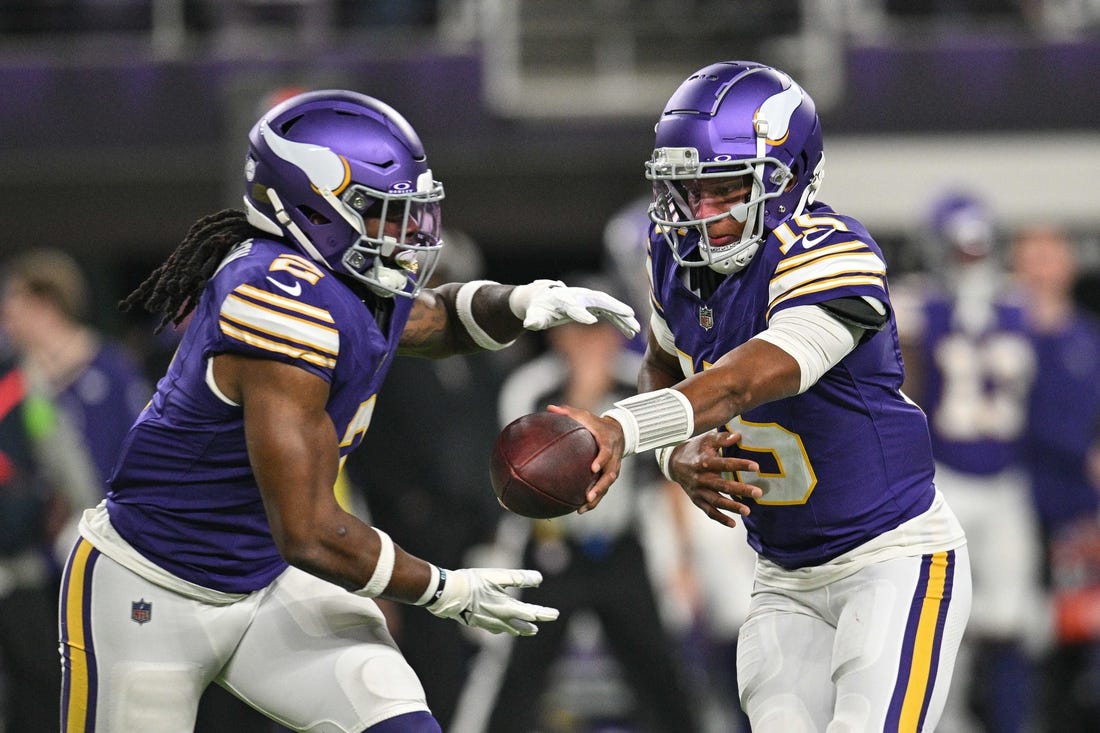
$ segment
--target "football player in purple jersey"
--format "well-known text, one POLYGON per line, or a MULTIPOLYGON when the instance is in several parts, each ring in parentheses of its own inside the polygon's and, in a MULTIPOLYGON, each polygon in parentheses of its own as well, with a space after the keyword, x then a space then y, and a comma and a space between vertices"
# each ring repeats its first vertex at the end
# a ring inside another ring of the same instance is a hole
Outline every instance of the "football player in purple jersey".
MULTIPOLYGON (((201 691, 213 682, 292 730, 349 733, 439 732, 420 683, 391 638, 375 597, 413 604, 473 627, 526 637, 558 611, 518 601, 506 590, 540 583, 537 571, 498 568, 448 570, 407 554, 384 533, 342 509, 333 492, 340 464, 364 437, 384 377, 397 353, 430 358, 506 346, 524 331, 605 318, 632 336, 639 328, 630 308, 601 292, 542 280, 515 287, 482 280, 424 288, 444 245, 438 234, 442 184, 433 177, 417 133, 398 112, 374 98, 347 91, 325 90, 293 96, 263 115, 251 131, 245 165, 244 211, 228 210, 199 220, 170 257, 122 303, 164 313, 160 326, 187 323, 181 342, 153 398, 131 429, 102 504, 86 512, 65 572, 60 608, 63 678, 62 713, 64 731, 192 730, 201 691)), ((421 446, 393 445, 415 471, 421 446)), ((424 441, 433 440, 432 416, 424 415, 424 441)))
POLYGON ((602 472, 581 512, 594 508, 616 478, 622 456, 653 449, 662 468, 710 518, 731 527, 739 516, 758 555, 749 615, 740 633, 737 660, 740 700, 755 733, 801 730, 906 731, 934 730, 948 692, 954 659, 970 610, 970 579, 965 534, 933 482, 934 467, 926 415, 900 392, 903 370, 882 252, 861 223, 815 200, 823 171, 822 130, 811 97, 785 73, 757 62, 732 61, 712 64, 689 76, 673 94, 657 124, 655 149, 645 168, 656 194, 649 210, 652 327, 637 394, 599 416, 567 406, 553 408, 586 423, 602 446, 592 468, 602 472))

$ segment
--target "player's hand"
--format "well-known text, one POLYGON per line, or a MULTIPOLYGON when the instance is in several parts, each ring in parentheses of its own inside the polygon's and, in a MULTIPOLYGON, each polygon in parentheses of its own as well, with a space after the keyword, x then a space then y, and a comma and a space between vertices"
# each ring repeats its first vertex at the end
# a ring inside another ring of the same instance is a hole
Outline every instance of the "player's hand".
POLYGON ((631 338, 639 332, 640 326, 631 307, 603 292, 586 288, 566 286, 562 281, 537 280, 529 284, 518 286, 513 290, 509 298, 509 305, 514 315, 522 320, 525 329, 534 331, 543 330, 570 322, 593 324, 602 318, 618 328, 626 337, 631 338))
POLYGON ((542 582, 542 575, 538 571, 496 568, 474 568, 447 571, 446 581, 441 597, 426 608, 438 617, 454 619, 468 626, 484 629, 494 633, 506 633, 516 636, 530 636, 537 633, 538 628, 535 622, 554 621, 560 613, 557 609, 522 602, 507 593, 506 588, 536 587, 542 582))
POLYGON ((598 452, 592 463, 592 472, 599 474, 597 481, 590 487, 586 496, 588 503, 578 509, 577 513, 582 514, 595 508, 619 475, 625 447, 625 437, 620 423, 614 419, 601 417, 583 409, 566 406, 550 405, 547 408, 549 412, 565 415, 584 425, 594 436, 598 445, 598 452))
POLYGON ((692 502, 713 520, 730 527, 736 526, 736 522, 726 511, 743 516, 750 514, 750 507, 737 499, 748 496, 758 500, 764 492, 758 487, 732 479, 733 471, 759 473, 759 464, 748 459, 725 457, 720 453, 722 449, 735 445, 742 438, 739 433, 710 431, 693 438, 675 449, 672 453, 669 463, 669 474, 672 479, 681 485, 692 502))

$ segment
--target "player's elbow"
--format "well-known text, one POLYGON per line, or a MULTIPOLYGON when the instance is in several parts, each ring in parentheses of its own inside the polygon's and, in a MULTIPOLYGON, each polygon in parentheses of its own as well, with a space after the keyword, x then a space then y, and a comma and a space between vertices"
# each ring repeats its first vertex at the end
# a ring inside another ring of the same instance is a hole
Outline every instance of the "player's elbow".
POLYGON ((308 571, 316 567, 324 553, 324 546, 320 538, 303 523, 284 524, 277 530, 273 526, 272 534, 276 547, 282 557, 289 565, 308 571))

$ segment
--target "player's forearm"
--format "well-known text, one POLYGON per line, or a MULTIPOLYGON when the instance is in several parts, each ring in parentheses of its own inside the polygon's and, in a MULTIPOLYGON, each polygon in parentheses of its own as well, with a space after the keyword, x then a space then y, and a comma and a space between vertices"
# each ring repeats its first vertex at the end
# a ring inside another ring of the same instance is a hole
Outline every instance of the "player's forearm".
POLYGON ((759 340, 752 340, 723 356, 709 369, 684 379, 677 358, 663 349, 652 335, 638 379, 639 392, 644 393, 673 388, 685 395, 692 406, 695 435, 725 424, 735 416, 757 405, 797 393, 800 373, 798 364, 779 348, 759 340))
POLYGON ((401 354, 432 358, 438 358, 496 348, 504 348, 524 331, 522 321, 513 314, 508 299, 515 286, 483 281, 479 283, 449 283, 421 293, 414 307, 400 341, 401 354))
POLYGON ((759 405, 799 393, 800 371, 797 363, 781 349, 769 343, 754 338, 723 356, 709 369, 684 380, 674 387, 686 396, 694 409, 695 434, 699 434, 723 425, 736 416, 759 405))
POLYGON ((281 550, 289 563, 302 570, 359 594, 371 597, 382 597, 405 603, 415 603, 423 597, 434 574, 429 563, 410 554, 396 544, 383 532, 367 525, 352 515, 340 512, 341 516, 333 517, 331 521, 319 521, 314 526, 316 531, 311 536, 283 543, 281 550))

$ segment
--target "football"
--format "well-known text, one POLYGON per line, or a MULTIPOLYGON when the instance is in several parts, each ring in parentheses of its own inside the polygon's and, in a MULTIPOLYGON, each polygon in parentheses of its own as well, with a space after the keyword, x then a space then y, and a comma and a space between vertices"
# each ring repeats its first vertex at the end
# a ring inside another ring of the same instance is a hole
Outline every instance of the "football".
POLYGON ((566 416, 544 411, 525 415, 503 428, 495 443, 490 464, 491 483, 499 501, 509 511, 526 517, 543 519, 561 516, 575 511, 586 502, 585 494, 598 477, 591 470, 591 464, 599 450, 595 438, 582 424, 566 416))

